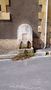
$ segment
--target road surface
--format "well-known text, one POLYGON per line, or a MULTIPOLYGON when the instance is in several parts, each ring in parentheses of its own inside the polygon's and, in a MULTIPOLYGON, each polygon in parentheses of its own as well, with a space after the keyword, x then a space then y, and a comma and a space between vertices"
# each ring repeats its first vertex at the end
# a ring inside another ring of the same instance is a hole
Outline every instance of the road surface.
POLYGON ((48 58, 44 57, 41 57, 43 58, 36 58, 38 59, 34 58, 36 59, 33 58, 28 60, 15 62, 9 60, 5 61, 0 61, 0 90, 51 90, 51 57, 46 57, 48 58))

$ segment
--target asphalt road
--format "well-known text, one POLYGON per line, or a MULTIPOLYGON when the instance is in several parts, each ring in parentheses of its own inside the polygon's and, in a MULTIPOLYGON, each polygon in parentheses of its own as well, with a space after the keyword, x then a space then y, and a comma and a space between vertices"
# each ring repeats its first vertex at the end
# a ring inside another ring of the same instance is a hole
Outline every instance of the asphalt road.
POLYGON ((9 60, 7 61, 0 61, 0 90, 51 90, 51 57, 46 57, 48 58, 42 57, 44 58, 36 58, 38 59, 34 58, 36 59, 33 58, 26 61, 22 61, 14 62, 9 60))

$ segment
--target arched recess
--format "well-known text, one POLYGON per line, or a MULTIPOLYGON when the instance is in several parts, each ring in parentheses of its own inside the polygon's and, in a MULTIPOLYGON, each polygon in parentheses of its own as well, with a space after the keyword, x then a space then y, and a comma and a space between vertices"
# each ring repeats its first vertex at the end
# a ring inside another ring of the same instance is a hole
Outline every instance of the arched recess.
POLYGON ((18 26, 17 33, 17 41, 19 46, 21 42, 25 45, 23 46, 27 46, 27 42, 30 41, 32 47, 32 27, 28 24, 22 24, 18 26))

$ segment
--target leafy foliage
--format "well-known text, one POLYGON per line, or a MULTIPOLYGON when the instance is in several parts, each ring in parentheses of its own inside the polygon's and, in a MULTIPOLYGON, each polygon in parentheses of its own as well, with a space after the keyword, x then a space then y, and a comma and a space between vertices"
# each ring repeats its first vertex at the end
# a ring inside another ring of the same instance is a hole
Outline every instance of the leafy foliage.
POLYGON ((17 56, 12 59, 15 60, 21 60, 19 59, 23 60, 27 58, 29 58, 33 56, 34 56, 34 55, 33 51, 29 51, 25 49, 24 52, 25 53, 21 53, 17 55, 17 56))

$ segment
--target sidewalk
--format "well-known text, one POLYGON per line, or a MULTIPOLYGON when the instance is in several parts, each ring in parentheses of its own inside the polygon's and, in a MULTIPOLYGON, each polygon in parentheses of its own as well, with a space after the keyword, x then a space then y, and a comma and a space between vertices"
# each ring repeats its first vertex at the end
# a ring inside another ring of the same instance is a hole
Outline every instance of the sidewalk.
POLYGON ((0 59, 11 59, 18 54, 18 51, 16 50, 14 51, 9 51, 5 52, 7 51, 3 52, 0 52, 0 59))
MULTIPOLYGON (((50 49, 48 50, 43 49, 45 50, 41 49, 38 49, 40 50, 37 50, 34 57, 30 57, 33 58, 43 57, 47 57, 51 56, 51 50, 50 49), (48 55, 46 55, 46 52, 48 52, 48 55)), ((5 53, 1 54, 0 55, 0 59, 11 59, 17 55, 18 55, 19 52, 16 50, 15 51, 11 51, 4 54, 5 53)))
POLYGON ((46 54, 51 55, 51 48, 47 48, 45 49, 41 49, 37 50, 35 55, 38 56, 44 56, 48 55, 46 54))
POLYGON ((0 55, 0 59, 11 59, 18 54, 2 54, 4 55, 0 55))

